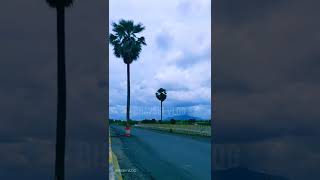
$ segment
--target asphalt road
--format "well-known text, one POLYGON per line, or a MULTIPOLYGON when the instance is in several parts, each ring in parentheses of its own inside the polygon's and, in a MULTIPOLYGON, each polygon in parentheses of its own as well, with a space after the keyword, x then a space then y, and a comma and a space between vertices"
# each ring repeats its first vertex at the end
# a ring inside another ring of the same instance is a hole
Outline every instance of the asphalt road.
POLYGON ((143 129, 133 128, 131 137, 125 137, 121 136, 124 132, 123 127, 115 126, 111 126, 111 130, 112 146, 114 153, 118 156, 118 160, 125 180, 137 179, 142 180, 142 179, 171 180, 211 180, 211 149, 210 138, 194 137, 186 136, 143 129))

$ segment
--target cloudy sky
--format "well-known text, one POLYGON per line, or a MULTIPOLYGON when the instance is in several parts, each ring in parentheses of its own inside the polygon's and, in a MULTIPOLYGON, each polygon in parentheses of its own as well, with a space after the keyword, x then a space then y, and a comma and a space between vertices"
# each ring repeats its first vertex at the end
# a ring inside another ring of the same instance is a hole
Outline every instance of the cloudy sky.
MULTIPOLYGON (((187 114, 205 119, 210 119, 211 113, 211 18, 210 0, 170 0, 160 1, 138 0, 126 0, 124 1, 110 0, 109 25, 111 31, 111 22, 116 22, 120 19, 130 19, 135 21, 135 23, 141 22, 147 28, 140 34, 146 38, 147 45, 143 49, 139 59, 131 64, 131 118, 135 119, 154 118, 160 118, 159 111, 160 102, 155 98, 155 92, 161 87, 167 89, 167 98, 164 103, 164 117, 171 117, 175 115, 187 114)), ((126 75, 126 67, 122 60, 115 57, 112 52, 112 48, 110 44, 109 49, 109 76, 110 84, 109 88, 110 118, 125 119, 126 95, 126 86, 127 82, 126 75)))

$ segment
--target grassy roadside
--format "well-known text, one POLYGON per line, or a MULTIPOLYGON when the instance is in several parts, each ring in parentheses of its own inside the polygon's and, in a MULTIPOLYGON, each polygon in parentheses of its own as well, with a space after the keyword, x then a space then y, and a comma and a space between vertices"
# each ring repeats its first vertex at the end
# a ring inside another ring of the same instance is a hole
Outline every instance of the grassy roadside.
POLYGON ((195 125, 176 124, 138 124, 134 126, 136 127, 150 129, 164 131, 175 133, 193 135, 205 136, 210 137, 211 135, 211 126, 195 125))

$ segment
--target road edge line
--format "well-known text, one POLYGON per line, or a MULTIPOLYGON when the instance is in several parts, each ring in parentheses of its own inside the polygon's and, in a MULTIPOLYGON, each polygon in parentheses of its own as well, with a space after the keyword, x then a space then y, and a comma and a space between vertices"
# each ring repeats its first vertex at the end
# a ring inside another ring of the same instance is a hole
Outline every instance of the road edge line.
POLYGON ((119 164, 117 158, 117 157, 114 152, 113 154, 111 143, 110 128, 109 131, 109 179, 114 180, 123 180, 121 173, 119 164))

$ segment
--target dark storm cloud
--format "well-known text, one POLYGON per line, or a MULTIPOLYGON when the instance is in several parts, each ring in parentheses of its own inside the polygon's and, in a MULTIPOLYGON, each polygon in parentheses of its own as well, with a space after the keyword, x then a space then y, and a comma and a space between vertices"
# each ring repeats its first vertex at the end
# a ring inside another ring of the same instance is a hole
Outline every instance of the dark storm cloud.
MULTIPOLYGON (((0 45, 2 66, 1 64, 0 78, 2 85, 0 91, 1 122, 0 131, 0 170, 0 179, 20 179, 24 178, 35 179, 47 179, 53 177, 54 167, 54 152, 56 120, 56 34, 56 11, 48 7, 45 0, 22 2, 5 0, 2 4, 0 14, 0 21, 2 25, 0 29, 1 44, 0 45)), ((106 37, 108 22, 107 13, 107 1, 97 1, 76 1, 72 8, 66 10, 66 48, 67 82, 67 161, 67 177, 71 179, 85 179, 89 178, 98 179, 105 179, 107 175, 106 164, 106 154, 107 126, 106 119, 107 83, 107 48, 106 37)))
POLYGON ((320 154, 320 145, 316 143, 320 135, 318 131, 320 125, 318 108, 320 84, 319 75, 319 54, 318 45, 320 41, 320 23, 314 19, 319 19, 318 8, 320 2, 314 1, 231 1, 217 1, 213 6, 216 10, 214 14, 214 66, 213 72, 216 80, 216 96, 217 112, 214 130, 217 143, 237 144, 241 149, 240 153, 241 165, 263 171, 284 176, 294 180, 303 179, 316 180, 320 175, 315 167, 319 167, 319 161, 314 161, 320 154), (294 165, 303 164, 303 168, 292 167, 294 165), (262 157, 270 157, 268 160, 262 157))

